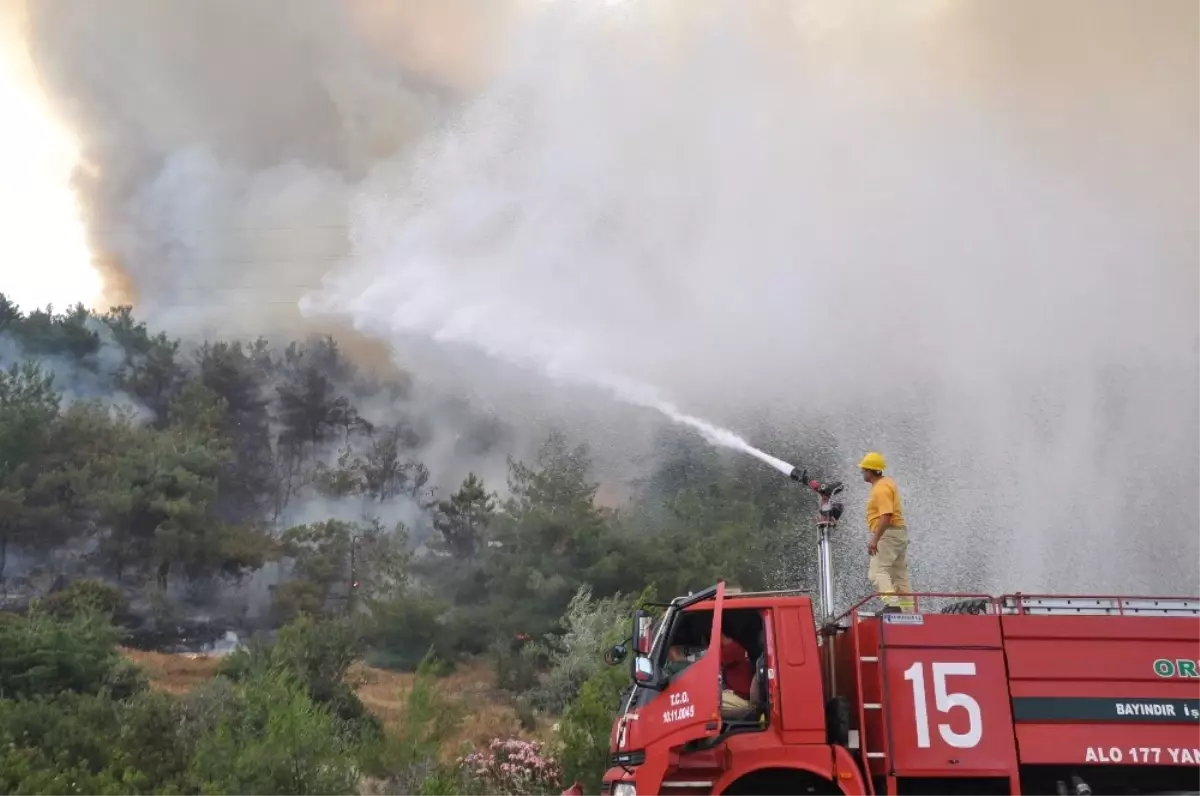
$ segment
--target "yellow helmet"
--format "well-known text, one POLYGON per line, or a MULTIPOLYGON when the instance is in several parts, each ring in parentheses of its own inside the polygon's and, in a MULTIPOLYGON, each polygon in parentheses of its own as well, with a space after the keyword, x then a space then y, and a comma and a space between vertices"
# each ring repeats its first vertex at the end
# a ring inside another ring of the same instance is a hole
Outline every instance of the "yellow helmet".
POLYGON ((859 468, 864 470, 879 471, 883 471, 886 467, 886 462, 882 454, 875 452, 869 452, 863 458, 859 464, 859 468))

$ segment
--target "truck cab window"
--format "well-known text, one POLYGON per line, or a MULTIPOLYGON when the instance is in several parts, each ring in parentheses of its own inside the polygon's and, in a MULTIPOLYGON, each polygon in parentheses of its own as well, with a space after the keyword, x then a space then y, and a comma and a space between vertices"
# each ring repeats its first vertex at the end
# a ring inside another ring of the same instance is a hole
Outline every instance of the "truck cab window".
POLYGON ((712 614, 709 610, 705 612, 685 612, 678 617, 670 630, 670 635, 666 642, 666 648, 663 656, 662 667, 665 674, 669 677, 676 677, 701 658, 707 649, 708 643, 708 632, 711 627, 712 614))
MULTIPOLYGON (((722 716, 726 721, 758 723, 767 710, 766 697, 764 616, 759 610, 725 610, 722 623, 720 682, 722 716)), ((676 619, 665 642, 662 661, 663 672, 669 677, 677 677, 703 656, 709 648, 712 629, 712 611, 686 611, 676 619)))
POLYGON ((764 613, 754 609, 740 610, 724 610, 722 624, 721 654, 722 692, 722 717, 729 723, 760 723, 768 714, 765 666, 766 657, 764 625, 764 613))

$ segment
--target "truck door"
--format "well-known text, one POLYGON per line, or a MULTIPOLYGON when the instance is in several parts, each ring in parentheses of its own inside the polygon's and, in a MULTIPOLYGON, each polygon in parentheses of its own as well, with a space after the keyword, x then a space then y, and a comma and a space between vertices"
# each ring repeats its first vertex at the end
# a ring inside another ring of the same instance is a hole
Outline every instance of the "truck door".
MULTIPOLYGON (((641 704, 637 716, 635 734, 639 748, 658 746, 663 749, 675 747, 691 741, 718 734, 721 726, 720 659, 722 617, 725 583, 721 582, 692 597, 672 619, 672 626, 665 629, 662 648, 655 651, 655 664, 660 667, 665 663, 674 632, 678 629, 681 621, 695 621, 684 615, 694 613, 686 607, 712 599, 711 621, 708 646, 701 657, 669 680, 663 689, 641 704)), ((708 613, 706 608, 696 608, 696 613, 708 613)))

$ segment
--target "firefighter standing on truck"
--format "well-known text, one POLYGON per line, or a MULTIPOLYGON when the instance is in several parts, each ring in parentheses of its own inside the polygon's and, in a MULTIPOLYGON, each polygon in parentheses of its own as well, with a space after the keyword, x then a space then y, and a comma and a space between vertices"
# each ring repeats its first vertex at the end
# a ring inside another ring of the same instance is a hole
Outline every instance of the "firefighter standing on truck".
POLYGON ((897 593, 908 594, 912 592, 907 563, 908 536, 901 499, 893 479, 883 474, 887 463, 879 452, 870 452, 865 455, 859 464, 864 480, 872 486, 866 507, 866 517, 869 534, 867 549, 870 559, 868 577, 885 605, 884 612, 904 612, 913 609, 912 597, 896 597, 897 593))

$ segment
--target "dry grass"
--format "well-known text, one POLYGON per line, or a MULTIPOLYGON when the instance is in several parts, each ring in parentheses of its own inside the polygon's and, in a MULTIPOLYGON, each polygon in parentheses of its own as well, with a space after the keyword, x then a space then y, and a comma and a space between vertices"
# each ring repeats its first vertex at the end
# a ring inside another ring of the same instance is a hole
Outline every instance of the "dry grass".
MULTIPOLYGON (((495 737, 547 738, 548 722, 542 721, 533 733, 522 729, 515 710, 496 691, 492 672, 486 664, 463 665, 452 675, 436 680, 436 687, 443 694, 461 702, 465 710, 463 725, 444 751, 449 755, 455 754, 463 743, 482 744, 495 737)), ((121 648, 121 653, 145 668, 152 687, 178 695, 214 677, 221 658, 201 655, 169 654, 121 648)), ((365 706, 381 719, 386 726, 396 726, 403 720, 406 698, 415 680, 414 674, 377 669, 358 663, 351 668, 348 678, 365 706)))
POLYGON ((143 667, 151 681, 151 686, 177 695, 185 693, 194 686, 214 677, 220 658, 198 655, 170 654, 144 651, 126 648, 119 648, 121 653, 143 667))
MULTIPOLYGON (((459 731, 448 745, 447 752, 453 754, 463 743, 482 744, 497 736, 530 738, 545 737, 546 723, 542 721, 535 732, 522 729, 515 710, 495 690, 493 673, 486 665, 477 663, 460 667, 453 675, 436 680, 436 687, 441 693, 461 703, 465 709, 464 721, 459 731)), ((415 679, 414 675, 377 669, 356 663, 350 670, 349 677, 363 703, 387 725, 398 725, 403 719, 406 699, 415 679)))

